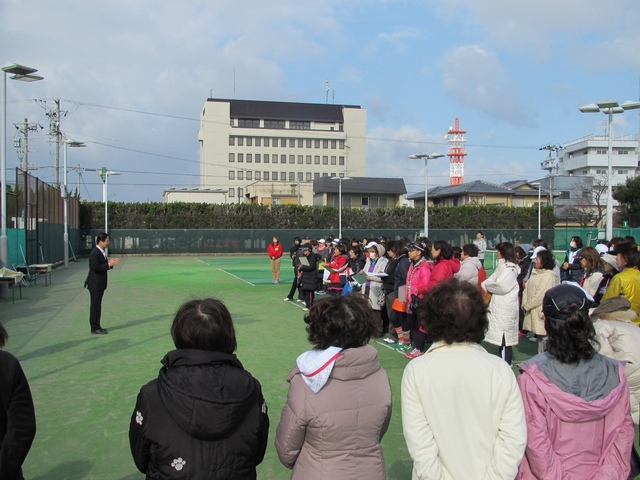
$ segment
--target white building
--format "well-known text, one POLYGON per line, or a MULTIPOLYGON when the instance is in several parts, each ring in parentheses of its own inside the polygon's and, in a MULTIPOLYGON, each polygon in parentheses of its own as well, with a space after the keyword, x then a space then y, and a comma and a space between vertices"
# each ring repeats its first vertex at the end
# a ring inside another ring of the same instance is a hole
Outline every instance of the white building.
MULTIPOLYGON (((591 135, 566 143, 559 153, 558 162, 558 175, 587 175, 606 180, 608 165, 608 136, 591 135)), ((613 153, 612 158, 612 186, 624 183, 627 178, 635 176, 638 169, 639 140, 637 136, 626 135, 612 140, 613 153)))
POLYGON ((200 144, 200 187, 215 190, 221 189, 228 191, 224 201, 231 203, 247 201, 247 186, 257 181, 278 182, 309 182, 325 176, 366 176, 366 110, 357 106, 261 101, 216 99, 210 98, 204 104, 198 136, 200 144))

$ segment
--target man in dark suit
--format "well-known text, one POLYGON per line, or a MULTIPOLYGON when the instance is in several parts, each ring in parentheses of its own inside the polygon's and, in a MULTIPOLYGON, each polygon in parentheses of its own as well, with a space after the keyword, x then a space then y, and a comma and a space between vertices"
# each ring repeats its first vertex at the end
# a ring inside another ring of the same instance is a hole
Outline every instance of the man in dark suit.
POLYGON ((96 246, 92 249, 89 259, 89 272, 84 286, 90 291, 90 325, 92 334, 108 334, 107 329, 103 329, 100 324, 101 314, 101 304, 104 292, 107 288, 107 272, 119 263, 119 258, 114 258, 108 259, 106 253, 109 243, 109 237, 107 233, 99 233, 96 238, 96 246))

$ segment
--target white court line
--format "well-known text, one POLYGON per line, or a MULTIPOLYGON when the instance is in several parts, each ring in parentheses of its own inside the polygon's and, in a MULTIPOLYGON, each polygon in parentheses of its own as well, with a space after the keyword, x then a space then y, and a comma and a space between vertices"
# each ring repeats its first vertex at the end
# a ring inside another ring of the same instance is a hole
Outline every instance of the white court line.
POLYGON ((231 276, 248 284, 252 286, 256 286, 256 285, 241 278, 237 276, 230 273, 223 269, 218 269, 221 271, 231 276))
POLYGON ((210 264, 204 261, 199 258, 196 257, 195 259, 200 262, 206 265, 210 265, 210 264))

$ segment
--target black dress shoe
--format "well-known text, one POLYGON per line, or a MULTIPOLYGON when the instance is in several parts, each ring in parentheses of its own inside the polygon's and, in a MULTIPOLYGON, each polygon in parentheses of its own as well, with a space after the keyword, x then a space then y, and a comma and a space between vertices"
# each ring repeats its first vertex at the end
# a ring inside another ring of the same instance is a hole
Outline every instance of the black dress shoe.
POLYGON ((109 330, 100 328, 101 329, 92 330, 91 333, 94 334, 108 334, 108 331, 109 330))

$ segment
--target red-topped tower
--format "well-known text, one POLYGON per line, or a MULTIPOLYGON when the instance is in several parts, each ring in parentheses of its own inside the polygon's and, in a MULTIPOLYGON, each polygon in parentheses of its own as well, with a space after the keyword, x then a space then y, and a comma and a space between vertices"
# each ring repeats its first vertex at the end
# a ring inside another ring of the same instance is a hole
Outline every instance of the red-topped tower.
POLYGON ((455 127, 449 127, 448 133, 445 137, 446 141, 452 146, 447 154, 450 158, 450 185, 460 185, 464 183, 464 157, 467 155, 464 150, 464 144, 466 141, 465 134, 468 132, 460 130, 459 118, 455 118, 455 127))

